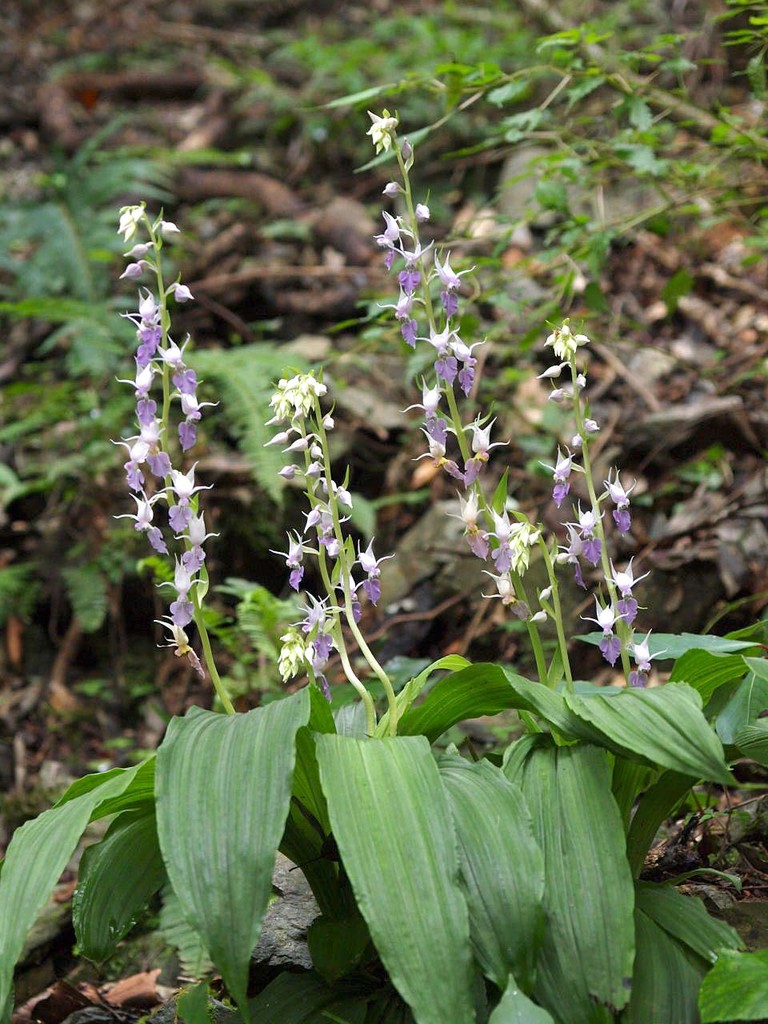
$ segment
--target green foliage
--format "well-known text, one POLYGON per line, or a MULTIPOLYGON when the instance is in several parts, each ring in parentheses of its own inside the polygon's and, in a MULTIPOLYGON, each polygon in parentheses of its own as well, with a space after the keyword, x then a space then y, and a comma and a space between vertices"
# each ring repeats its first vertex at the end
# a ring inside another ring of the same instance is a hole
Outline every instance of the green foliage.
MULTIPOLYGON (((344 1007, 344 1020, 381 1021, 381 1005, 414 1022, 537 1020, 568 1024, 621 1020, 690 1022, 701 978, 738 940, 731 930, 708 916, 701 903, 666 887, 634 881, 658 825, 691 786, 694 771, 719 777, 726 767, 715 758, 715 737, 690 689, 677 684, 648 691, 591 692, 567 699, 498 666, 459 667, 431 688, 422 707, 404 712, 401 730, 436 737, 455 720, 510 706, 537 717, 541 734, 522 737, 506 750, 503 773, 487 759, 476 765, 451 752, 436 762, 425 735, 368 738, 334 735, 328 706, 314 687, 246 715, 225 716, 195 710, 174 721, 159 751, 157 781, 152 762, 74 783, 57 807, 15 833, 0 881, 0 980, 6 985, 25 930, 89 818, 118 813, 104 839, 85 854, 76 901, 76 922, 82 947, 96 956, 108 953, 168 873, 174 888, 165 897, 162 925, 194 975, 208 970, 206 950, 256 1024, 281 1006, 281 1022, 311 1020, 311 1006, 344 1007), (247 965, 269 895, 277 845, 300 862, 323 910, 310 943, 324 977, 277 981, 249 1006, 245 997, 247 965), (622 775, 622 806, 638 808, 626 823, 611 792, 615 749, 649 767, 622 775), (399 997, 358 971, 374 954, 381 959, 399 997), (689 774, 662 771, 664 760, 683 765, 689 774), (487 977, 487 996, 478 999, 477 975, 487 977), (151 811, 157 806, 159 850, 151 811)), ((405 707, 415 698, 414 687, 405 684, 405 707)), ((696 653, 679 637, 688 664, 696 653)), ((424 688, 434 665, 416 677, 424 688)))
POLYGON ((28 563, 20 563, 0 569, 0 625, 4 625, 10 616, 17 616, 23 620, 28 620, 36 605, 40 591, 40 583, 35 578, 36 567, 28 563))
POLYGON ((195 356, 195 365, 201 376, 213 381, 222 400, 227 427, 234 435, 243 454, 248 460, 257 482, 275 503, 281 502, 282 491, 278 472, 285 462, 278 448, 264 447, 276 431, 265 425, 265 413, 274 390, 274 383, 278 377, 308 369, 305 360, 297 356, 291 358, 291 367, 286 367, 285 355, 277 346, 261 343, 220 350, 198 351, 195 356))
POLYGON ((0 289, 0 311, 17 318, 35 318, 61 325, 46 338, 44 352, 61 347, 69 374, 102 378, 114 372, 132 335, 131 327, 115 321, 111 266, 123 247, 114 227, 116 198, 130 192, 158 199, 168 196, 161 187, 164 175, 155 161, 103 148, 106 139, 118 127, 115 123, 94 136, 69 159, 60 158, 56 166, 39 181, 36 195, 0 205, 0 270, 5 271, 0 289))
POLYGON ((66 568, 62 572, 73 613, 86 633, 98 630, 104 622, 107 610, 107 594, 105 578, 94 563, 66 568))
POLYGON ((183 973, 190 977, 197 978, 205 977, 213 973, 213 964, 198 931, 189 922, 184 913, 182 905, 170 885, 166 885, 162 892, 163 904, 160 914, 160 930, 166 942, 176 950, 183 973))
POLYGON ((216 588, 216 592, 236 600, 233 619, 220 619, 210 626, 212 633, 233 658, 227 678, 228 688, 234 694, 278 689, 281 683, 277 665, 280 649, 280 638, 288 626, 300 617, 298 597, 283 599, 276 596, 264 586, 247 580, 228 578, 223 585, 216 588))
POLYGON ((703 1024, 714 1024, 719 1021, 729 1024, 734 1021, 761 1021, 765 1019, 765 1010, 768 1003, 768 949, 745 953, 725 949, 713 969, 703 981, 699 998, 699 1007, 703 1024))

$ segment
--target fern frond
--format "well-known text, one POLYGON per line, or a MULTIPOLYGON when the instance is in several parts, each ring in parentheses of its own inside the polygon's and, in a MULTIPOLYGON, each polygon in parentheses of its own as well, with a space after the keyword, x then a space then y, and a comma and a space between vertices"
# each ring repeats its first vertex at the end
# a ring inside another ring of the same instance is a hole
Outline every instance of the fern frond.
POLYGON ((0 626, 4 625, 8 618, 14 615, 24 620, 28 620, 35 608, 40 592, 40 585, 37 566, 31 563, 21 563, 0 569, 0 626))
POLYGON ((83 565, 65 568, 62 572, 69 600, 72 606, 74 616, 77 618, 84 632, 88 633, 97 631, 104 622, 108 607, 106 580, 99 568, 91 563, 83 565))
POLYGON ((163 905, 159 916, 160 930, 166 942, 176 950, 183 973, 189 977, 197 979, 213 973, 213 964, 202 940, 198 933, 183 915, 181 904, 170 884, 167 884, 162 891, 163 905))
POLYGON ((281 486, 278 474, 286 460, 277 449, 263 447, 275 432, 264 425, 269 416, 269 402, 274 390, 274 382, 281 376, 306 370, 308 366, 305 360, 292 357, 290 371, 286 366, 285 353, 277 346, 261 343, 224 350, 205 350, 196 352, 192 361, 200 376, 210 379, 215 383, 222 402, 222 411, 243 455, 250 463, 255 479, 275 503, 281 502, 281 486))

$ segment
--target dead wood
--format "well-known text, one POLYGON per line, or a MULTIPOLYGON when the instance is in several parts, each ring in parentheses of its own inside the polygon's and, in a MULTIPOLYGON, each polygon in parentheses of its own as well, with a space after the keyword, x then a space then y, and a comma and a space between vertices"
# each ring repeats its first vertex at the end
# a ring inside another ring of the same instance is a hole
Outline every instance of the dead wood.
POLYGON ((228 169, 204 170, 193 168, 184 168, 175 181, 175 193, 181 199, 192 202, 198 202, 206 199, 228 197, 245 199, 261 205, 269 215, 276 217, 293 217, 305 212, 306 208, 300 197, 286 185, 271 176, 255 171, 243 171, 228 169))

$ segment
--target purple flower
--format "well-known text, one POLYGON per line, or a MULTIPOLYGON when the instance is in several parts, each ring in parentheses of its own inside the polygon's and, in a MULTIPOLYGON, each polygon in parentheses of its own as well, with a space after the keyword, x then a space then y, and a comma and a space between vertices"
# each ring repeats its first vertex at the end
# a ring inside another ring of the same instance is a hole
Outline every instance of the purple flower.
POLYGON ((617 619, 617 615, 611 605, 601 606, 597 597, 595 595, 596 613, 594 617, 582 616, 586 620, 597 624, 603 632, 603 636, 598 646, 606 661, 613 666, 621 653, 621 643, 619 638, 612 632, 617 619))
POLYGON ((465 396, 468 396, 474 383, 475 371, 477 360, 472 354, 472 349, 483 342, 477 342, 468 347, 457 335, 451 343, 451 349, 457 358, 462 364, 462 368, 458 375, 459 383, 465 396))
POLYGON ((619 591, 623 598, 631 598, 633 588, 635 584, 649 575, 649 571, 637 578, 634 577, 632 567, 633 557, 623 572, 617 572, 611 562, 611 569, 613 573, 612 581, 619 591))
POLYGON ((371 602, 375 605, 381 596, 380 571, 379 567, 382 562, 395 556, 387 555, 377 559, 373 552, 373 540, 364 551, 358 548, 358 563, 367 575, 367 579, 362 582, 362 588, 371 602))
POLYGON ((473 554, 484 561, 488 556, 490 549, 488 534, 478 526, 479 508, 477 494, 472 491, 466 499, 459 496, 460 508, 460 513, 458 517, 464 522, 465 530, 464 535, 473 554))
POLYGON ((172 382, 179 392, 183 395, 194 395, 198 384, 197 376, 194 370, 186 368, 175 372, 172 376, 172 382))
POLYGON ((177 625, 183 628, 192 622, 193 618, 193 603, 187 600, 178 599, 170 604, 170 613, 172 621, 177 625))
POLYGON ((627 491, 621 483, 618 470, 614 470, 616 479, 612 480, 610 471, 608 478, 605 482, 607 495, 617 507, 612 514, 615 523, 621 534, 627 533, 631 527, 631 515, 629 511, 629 495, 636 485, 635 481, 627 491))
POLYGON ((434 261, 435 270, 445 290, 449 292, 457 290, 460 286, 460 277, 472 272, 474 267, 458 273, 454 272, 450 265, 450 251, 446 257, 445 261, 442 266, 436 254, 434 261))
POLYGON ((553 467, 542 463, 544 467, 551 470, 555 484, 552 494, 554 501, 559 509, 564 499, 569 492, 570 488, 569 478, 573 468, 573 457, 569 449, 566 448, 567 455, 563 456, 558 446, 556 465, 553 467))
POLYGON ((187 420, 179 424, 178 429, 179 440, 183 451, 187 452, 196 444, 197 428, 195 424, 189 420, 187 420))
POLYGON ((635 621, 639 608, 637 600, 632 597, 622 598, 617 602, 617 611, 619 615, 630 627, 635 621))
POLYGON ((418 324, 416 320, 412 318, 403 322, 401 326, 401 334, 404 340, 410 346, 414 349, 418 330, 418 324))
POLYGON ((181 303, 192 300, 194 297, 187 286, 176 282, 168 292, 172 292, 176 301, 181 303))
POLYGON ((613 634, 605 634, 599 643, 598 647, 606 661, 613 667, 620 656, 621 652, 621 642, 619 638, 613 634))
POLYGON ((440 293, 441 302, 446 316, 450 318, 457 314, 459 306, 458 297, 455 293, 445 290, 440 293))
POLYGON ((288 553, 284 552, 272 551, 272 553, 281 555, 285 560, 286 566, 292 570, 289 576, 289 584, 294 590, 298 591, 300 583, 303 577, 304 571, 302 563, 304 551, 303 543, 303 539, 298 533, 294 531, 293 535, 288 534, 288 553))
POLYGON ((583 552, 585 559, 596 567, 600 561, 602 548, 601 542, 598 537, 590 536, 584 539, 583 552))
POLYGON ((385 211, 382 211, 382 215, 385 221, 386 226, 384 232, 374 237, 379 246, 392 250, 400 241, 402 229, 397 218, 385 211))
POLYGON ((399 272, 398 277, 398 281, 402 289, 408 294, 412 294, 420 284, 421 278, 421 273, 414 268, 409 267, 399 272))
POLYGON ((631 529, 631 515, 628 509, 616 509, 612 511, 612 516, 617 527, 620 533, 625 534, 631 529))

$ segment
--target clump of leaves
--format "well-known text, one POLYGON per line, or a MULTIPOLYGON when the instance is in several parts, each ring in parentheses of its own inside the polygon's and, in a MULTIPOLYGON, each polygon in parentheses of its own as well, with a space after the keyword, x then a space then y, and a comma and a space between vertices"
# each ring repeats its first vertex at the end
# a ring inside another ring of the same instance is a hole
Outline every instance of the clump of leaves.
POLYGON ((116 328, 111 290, 111 268, 121 248, 114 224, 114 210, 118 196, 133 192, 167 201, 170 197, 163 185, 166 175, 156 161, 103 147, 117 126, 113 123, 90 139, 70 158, 55 157, 54 167, 38 180, 36 192, 17 201, 0 204, 0 312, 18 320, 42 320, 54 326, 42 346, 43 353, 63 351, 67 374, 102 378, 114 372, 131 336, 130 327, 116 328))

